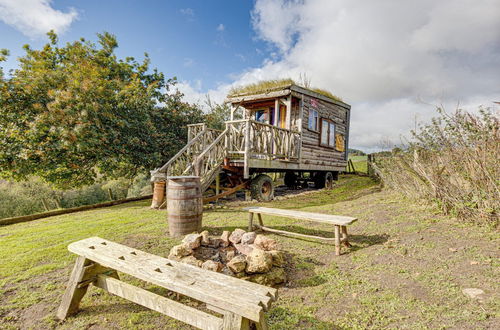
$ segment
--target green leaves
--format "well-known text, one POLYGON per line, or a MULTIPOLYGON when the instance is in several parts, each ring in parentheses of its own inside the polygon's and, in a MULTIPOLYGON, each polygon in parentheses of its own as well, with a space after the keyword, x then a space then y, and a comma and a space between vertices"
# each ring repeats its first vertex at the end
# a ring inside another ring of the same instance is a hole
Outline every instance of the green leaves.
MULTIPOLYGON (((131 177, 159 166, 175 153, 185 142, 185 126, 190 123, 203 121, 203 113, 195 106, 183 102, 181 92, 165 94, 176 82, 175 78, 165 80, 164 75, 156 70, 150 70, 148 57, 141 63, 128 56, 125 60, 118 59, 113 52, 119 46, 115 36, 106 32, 98 35, 98 46, 82 38, 63 47, 58 46, 56 33, 48 32, 50 42, 38 50, 25 46, 26 55, 19 59, 19 67, 7 80, 0 74, 0 172, 0 176, 24 180, 30 175, 37 175, 59 188, 76 187, 93 183, 104 178, 131 177)), ((9 54, 3 49, 0 53, 0 62, 9 54)))

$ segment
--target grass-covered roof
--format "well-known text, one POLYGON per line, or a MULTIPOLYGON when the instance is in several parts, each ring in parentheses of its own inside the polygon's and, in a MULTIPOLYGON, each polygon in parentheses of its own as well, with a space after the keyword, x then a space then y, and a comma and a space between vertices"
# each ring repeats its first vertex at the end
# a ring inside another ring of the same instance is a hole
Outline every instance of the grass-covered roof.
POLYGON ((326 90, 318 88, 313 88, 304 86, 300 84, 289 78, 283 79, 267 80, 261 81, 254 83, 236 87, 233 87, 229 92, 227 97, 233 97, 247 95, 268 93, 270 92, 277 91, 289 88, 293 85, 299 86, 327 97, 337 101, 343 102, 341 98, 326 90))

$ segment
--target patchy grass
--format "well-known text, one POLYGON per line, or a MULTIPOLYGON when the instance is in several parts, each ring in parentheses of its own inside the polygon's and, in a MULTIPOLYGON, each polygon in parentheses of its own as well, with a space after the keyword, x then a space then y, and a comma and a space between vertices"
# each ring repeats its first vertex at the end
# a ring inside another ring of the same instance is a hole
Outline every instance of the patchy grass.
MULTIPOLYGON (((322 191, 264 204, 274 207, 356 216, 360 220, 348 228, 353 246, 340 257, 335 257, 333 246, 315 241, 272 235, 289 254, 287 270, 290 280, 278 290, 280 298, 266 315, 271 329, 299 328, 303 329, 430 328, 495 328, 499 320, 499 233, 466 225, 457 225, 451 218, 439 215, 435 209, 412 203, 390 192, 382 191, 368 177, 344 176, 333 191, 322 191), (480 300, 473 300, 464 296, 460 290, 467 287, 481 288, 486 292, 480 300)), ((70 242, 95 235, 164 256, 179 241, 168 237, 165 211, 149 210, 149 201, 144 201, 39 220, 0 228, 0 328, 59 328, 63 329, 106 328, 146 329, 151 328, 189 328, 181 323, 94 288, 83 299, 79 313, 63 322, 57 321, 54 316, 75 257, 65 249, 70 242)), ((205 211, 203 225, 213 234, 247 226, 247 217, 237 204, 228 208, 205 211)), ((330 237, 334 236, 330 226, 264 215, 264 222, 269 226, 330 237)), ((124 280, 169 296, 166 291, 123 275, 124 280)))

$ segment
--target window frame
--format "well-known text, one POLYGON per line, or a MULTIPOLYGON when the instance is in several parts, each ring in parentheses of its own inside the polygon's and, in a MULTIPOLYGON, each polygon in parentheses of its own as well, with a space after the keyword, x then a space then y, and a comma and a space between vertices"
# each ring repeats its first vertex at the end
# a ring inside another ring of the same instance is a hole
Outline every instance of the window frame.
POLYGON ((333 120, 326 118, 322 117, 319 121, 320 125, 319 144, 319 146, 334 149, 336 149, 335 137, 336 131, 336 124, 333 120), (323 135, 323 122, 324 120, 327 124, 328 131, 326 137, 326 143, 323 143, 322 139, 323 135), (331 134, 333 134, 333 145, 330 145, 331 139, 331 134), (333 132, 330 131, 331 125, 333 125, 333 132))
POLYGON ((307 129, 313 132, 320 132, 320 120, 319 111, 314 109, 308 109, 308 124, 307 129), (317 112, 316 113, 316 129, 311 128, 310 126, 311 120, 310 121, 311 115, 311 111, 317 112))

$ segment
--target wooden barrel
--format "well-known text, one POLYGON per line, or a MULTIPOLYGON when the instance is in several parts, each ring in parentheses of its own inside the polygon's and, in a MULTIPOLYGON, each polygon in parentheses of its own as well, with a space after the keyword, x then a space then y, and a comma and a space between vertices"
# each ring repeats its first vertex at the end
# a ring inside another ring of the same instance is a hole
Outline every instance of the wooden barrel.
POLYGON ((159 208, 164 204, 165 198, 165 192, 166 182, 164 181, 156 181, 155 183, 154 181, 153 196, 151 208, 155 208, 155 209, 159 208))
POLYGON ((175 237, 181 236, 201 230, 203 210, 201 189, 200 182, 200 178, 196 176, 180 176, 176 177, 169 177, 167 187, 167 214, 170 236, 175 237))

